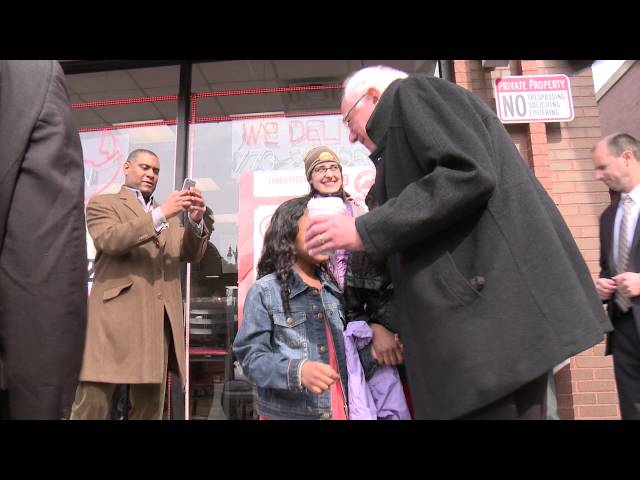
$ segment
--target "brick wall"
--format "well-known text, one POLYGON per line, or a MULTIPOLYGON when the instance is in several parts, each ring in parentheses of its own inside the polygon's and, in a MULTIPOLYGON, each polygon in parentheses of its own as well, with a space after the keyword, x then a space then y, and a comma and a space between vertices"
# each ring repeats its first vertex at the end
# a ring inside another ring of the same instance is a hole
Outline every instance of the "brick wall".
MULTIPOLYGON (((601 136, 599 112, 595 97, 592 75, 589 68, 575 73, 563 71, 564 63, 557 61, 525 60, 512 60, 508 68, 483 69, 479 60, 454 60, 453 64, 454 78, 457 83, 481 98, 495 111, 494 80, 500 76, 563 73, 570 77, 576 119, 570 122, 521 124, 505 125, 521 154, 556 203, 571 231, 595 280, 599 272, 599 252, 598 223, 599 215, 610 202, 608 190, 602 182, 594 180, 591 149, 601 136)), ((562 419, 619 419, 619 410, 611 357, 604 357, 604 342, 574 357, 556 375, 559 412, 562 419)))

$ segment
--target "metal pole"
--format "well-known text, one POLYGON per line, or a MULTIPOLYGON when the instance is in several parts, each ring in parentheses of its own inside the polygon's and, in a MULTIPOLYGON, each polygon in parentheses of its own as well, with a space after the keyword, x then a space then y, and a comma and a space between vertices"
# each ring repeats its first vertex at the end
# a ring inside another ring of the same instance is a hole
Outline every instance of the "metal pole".
MULTIPOLYGON (((188 176, 189 132, 189 124, 191 120, 191 81, 192 61, 183 61, 180 65, 180 72, 177 111, 176 154, 174 186, 176 190, 181 188, 183 180, 188 176)), ((189 388, 189 319, 185 314, 184 328, 185 336, 186 371, 184 405, 182 413, 180 402, 172 403, 173 408, 177 410, 171 417, 175 419, 187 419, 189 388)), ((182 290, 187 296, 183 299, 185 310, 188 315, 190 288, 189 290, 187 268, 185 264, 181 269, 182 290)), ((184 216, 183 221, 188 221, 184 216)))

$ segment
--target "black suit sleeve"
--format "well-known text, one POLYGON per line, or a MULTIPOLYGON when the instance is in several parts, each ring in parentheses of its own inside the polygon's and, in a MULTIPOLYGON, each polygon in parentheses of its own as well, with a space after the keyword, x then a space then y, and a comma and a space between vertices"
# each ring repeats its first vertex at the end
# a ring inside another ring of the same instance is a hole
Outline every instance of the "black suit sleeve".
POLYGON ((601 215, 599 224, 600 244, 600 271, 599 278, 610 278, 614 275, 613 266, 609 265, 609 254, 613 240, 613 226, 615 218, 615 215, 617 204, 609 206, 601 215))
MULTIPOLYGON (((7 62, 2 65, 2 113, 0 125, 0 142, 15 154, 11 158, 3 157, 0 167, 11 175, 10 197, 3 197, 2 216, 6 222, 0 236, 0 356, 9 393, 9 416, 18 419, 58 419, 67 414, 72 404, 79 376, 85 339, 87 294, 87 266, 84 206, 83 156, 79 135, 73 121, 62 70, 57 62, 50 61, 7 62), (32 119, 28 126, 20 123, 30 115, 32 119)), ((2 180, 4 188, 9 181, 5 176, 2 180)))

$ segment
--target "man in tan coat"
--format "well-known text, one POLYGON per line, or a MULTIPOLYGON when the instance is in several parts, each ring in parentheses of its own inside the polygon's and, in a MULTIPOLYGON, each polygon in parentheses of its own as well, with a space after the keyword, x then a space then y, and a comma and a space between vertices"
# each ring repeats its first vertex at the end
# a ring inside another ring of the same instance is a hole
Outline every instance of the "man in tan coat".
POLYGON ((86 211, 87 227, 96 247, 95 276, 89 299, 87 334, 80 380, 70 419, 106 419, 116 384, 129 384, 132 408, 129 414, 130 419, 161 419, 163 412, 167 367, 171 358, 185 384, 185 352, 180 267, 182 261, 199 261, 204 254, 210 233, 203 222, 205 203, 200 190, 174 191, 161 206, 152 197, 159 177, 160 161, 152 151, 139 149, 131 152, 124 165, 125 184, 117 194, 98 195, 89 201, 86 211), (186 225, 182 226, 177 216, 188 211, 186 225))

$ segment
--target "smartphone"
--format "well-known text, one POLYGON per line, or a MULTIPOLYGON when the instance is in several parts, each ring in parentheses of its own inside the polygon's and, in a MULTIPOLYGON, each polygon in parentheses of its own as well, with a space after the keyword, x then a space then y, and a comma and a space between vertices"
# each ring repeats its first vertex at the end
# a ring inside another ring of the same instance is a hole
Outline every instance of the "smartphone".
POLYGON ((196 182, 193 180, 189 178, 185 178, 182 189, 183 191, 188 190, 191 188, 193 188, 196 186, 196 182))

